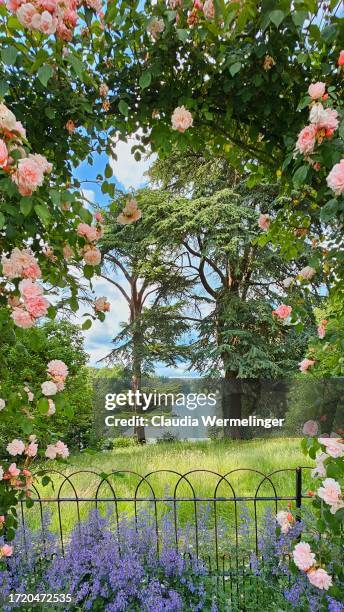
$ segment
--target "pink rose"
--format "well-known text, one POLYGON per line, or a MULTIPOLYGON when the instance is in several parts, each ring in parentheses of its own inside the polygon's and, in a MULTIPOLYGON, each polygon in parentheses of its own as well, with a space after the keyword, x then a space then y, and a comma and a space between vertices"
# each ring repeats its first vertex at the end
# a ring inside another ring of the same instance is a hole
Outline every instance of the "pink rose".
POLYGON ((98 222, 100 223, 104 221, 102 213, 98 211, 94 215, 94 219, 98 222))
POLYGON ((213 0, 205 0, 203 7, 203 9, 204 15, 207 20, 211 20, 214 19, 215 14, 215 10, 213 0))
POLYGON ((56 412, 56 408, 54 403, 52 399, 49 398, 48 401, 48 407, 47 416, 51 416, 56 412))
POLYGON ((37 454, 38 446, 36 443, 32 442, 26 447, 25 453, 27 456, 32 458, 36 456, 37 454))
POLYGON ((308 420, 308 421, 304 423, 303 428, 303 434, 309 436, 314 436, 317 434, 318 430, 318 424, 316 421, 312 420, 308 420))
POLYGON ((85 247, 83 254, 83 257, 86 264, 93 266, 100 264, 101 260, 101 252, 94 246, 85 247))
POLYGON ((51 360, 47 365, 47 371, 52 377, 59 376, 66 378, 68 375, 68 368, 66 364, 61 360, 55 359, 56 360, 51 360))
POLYGON ((328 590, 331 585, 332 587, 332 578, 323 568, 318 568, 307 573, 308 578, 311 584, 319 589, 328 590))
POLYGON ((35 16, 40 14, 36 11, 36 8, 30 3, 26 3, 21 5, 18 9, 16 13, 17 18, 21 24, 28 28, 32 28, 32 21, 35 16))
POLYGON ((16 463, 11 463, 7 471, 10 477, 15 477, 19 476, 21 470, 16 467, 16 463))
POLYGON ((56 394, 58 390, 56 385, 54 382, 50 381, 46 381, 41 384, 41 388, 43 395, 47 396, 51 396, 56 394))
POLYGON ((31 328, 35 324, 35 320, 28 311, 23 308, 19 307, 15 307, 17 308, 14 308, 11 314, 11 318, 12 318, 16 326, 25 329, 31 328))
POLYGON ((313 267, 309 266, 306 266, 300 271, 300 275, 303 279, 307 280, 311 280, 316 273, 316 271, 313 267))
POLYGON ((84 237, 90 242, 97 240, 98 237, 97 228, 93 226, 91 226, 85 223, 80 223, 77 228, 77 234, 82 237, 84 237))
POLYGON ((260 214, 258 221, 258 224, 260 228, 264 231, 266 231, 269 229, 270 223, 270 219, 269 215, 265 214, 260 214))
POLYGON ((294 521, 294 517, 293 516, 290 512, 286 511, 279 511, 276 516, 276 520, 279 525, 281 528, 281 532, 284 534, 288 533, 291 528, 294 521))
POLYGON ((125 206, 122 211, 117 217, 117 222, 122 225, 129 224, 136 221, 140 219, 142 215, 141 211, 138 207, 137 201, 135 199, 131 199, 127 201, 125 206))
POLYGON ((40 168, 43 173, 47 173, 47 174, 51 173, 51 172, 53 168, 52 164, 46 159, 46 157, 40 154, 29 154, 28 158, 34 161, 40 168))
POLYGON ((290 316, 292 311, 292 307, 284 304, 280 304, 276 309, 272 311, 272 314, 277 316, 277 317, 281 319, 285 319, 289 317, 290 316))
POLYGON ((108 312, 110 309, 110 303, 108 302, 106 297, 100 297, 95 300, 94 305, 95 310, 99 312, 108 312))
POLYGON ((57 452, 55 446, 56 445, 48 445, 48 446, 45 452, 45 456, 49 459, 53 460, 56 458, 57 452))
POLYGON ((295 149, 304 155, 313 153, 314 148, 315 144, 315 138, 317 131, 317 127, 312 124, 305 127, 300 131, 295 147, 295 149))
POLYGON ((316 457, 316 467, 312 470, 311 474, 313 478, 320 477, 325 477, 326 475, 326 467, 324 464, 325 460, 330 456, 325 453, 322 453, 316 457))
POLYGON ((344 192, 344 158, 339 163, 334 166, 327 177, 327 184, 330 189, 337 195, 342 195, 344 192))
POLYGON ((41 16, 41 19, 39 29, 41 32, 47 35, 54 34, 56 31, 57 23, 57 19, 51 15, 48 11, 44 11, 41 16))
POLYGON ((1 103, 0 104, 0 127, 1 129, 5 129, 9 131, 15 130, 16 122, 16 118, 14 114, 7 108, 5 104, 1 103))
POLYGON ((70 259, 74 254, 73 250, 70 246, 69 244, 65 244, 63 248, 63 255, 66 260, 70 259))
POLYGON ((32 279, 24 279, 26 280, 22 280, 19 284, 19 290, 21 294, 24 299, 31 299, 36 298, 41 296, 43 292, 43 288, 37 283, 33 282, 32 279))
POLYGON ((59 442, 56 442, 55 446, 57 453, 58 454, 63 458, 67 458, 69 455, 69 451, 67 445, 66 445, 61 441, 57 441, 59 442))
POLYGON ((299 365, 299 370, 304 373, 305 372, 311 367, 315 364, 315 360, 311 360, 307 358, 303 359, 298 365, 299 365))
POLYGON ((0 525, 5 523, 5 517, 4 515, 0 515, 0 525))
POLYGON ((6 144, 4 140, 0 139, 0 168, 3 168, 7 166, 8 162, 8 152, 6 144))
POLYGON ((318 442, 322 445, 326 447, 326 451, 331 457, 336 458, 342 457, 344 454, 344 445, 339 438, 323 437, 318 438, 318 442))
POLYGON ((13 547, 7 544, 4 544, 0 549, 0 557, 10 557, 13 553, 13 547))
POLYGON ((19 134, 21 138, 26 139, 26 131, 21 122, 20 121, 16 121, 15 127, 15 131, 19 134))
POLYGON ((33 158, 25 158, 19 160, 16 172, 12 176, 12 181, 16 184, 21 195, 28 196, 32 194, 43 183, 44 177, 42 169, 33 158))
POLYGON ((326 324, 325 326, 322 322, 321 324, 319 324, 317 328, 317 332, 319 339, 324 339, 324 338, 326 334, 326 324))
POLYGON ((29 249, 25 249, 21 250, 16 247, 12 250, 9 260, 2 258, 3 271, 4 275, 11 279, 18 277, 30 278, 35 280, 41 276, 41 270, 33 255, 29 249))
POLYGON ((332 505, 337 503, 341 497, 341 488, 339 484, 335 479, 331 478, 327 478, 323 481, 323 485, 318 489, 317 494, 320 498, 324 500, 326 504, 332 505))
POLYGON ((49 307, 49 302, 43 296, 33 297, 34 298, 25 299, 25 306, 30 315, 35 318, 38 318, 46 315, 49 307))
POLYGON ((39 0, 39 2, 37 4, 45 11, 47 11, 51 13, 54 13, 56 9, 56 0, 39 0))
POLYGON ((172 115, 171 120, 173 129, 178 131, 183 134, 187 129, 193 125, 193 118, 190 112, 184 106, 176 107, 172 115))
POLYGON ((302 541, 296 545, 293 552, 293 557, 295 565, 302 571, 307 571, 311 567, 312 567, 315 561, 315 556, 312 552, 309 544, 302 541))
POLYGON ((316 99, 320 98, 325 94, 326 86, 324 82, 317 82, 315 83, 310 85, 308 89, 308 93, 311 98, 316 99))
POLYGON ((341 50, 338 58, 338 66, 344 66, 344 50, 341 50))
POLYGON ((7 445, 6 449, 9 454, 13 456, 20 455, 22 455, 24 451, 25 447, 25 445, 22 441, 17 439, 13 439, 12 442, 7 445))
POLYGON ((147 28, 147 30, 151 35, 154 40, 157 40, 160 34, 164 31, 165 27, 165 25, 163 19, 153 18, 147 28))

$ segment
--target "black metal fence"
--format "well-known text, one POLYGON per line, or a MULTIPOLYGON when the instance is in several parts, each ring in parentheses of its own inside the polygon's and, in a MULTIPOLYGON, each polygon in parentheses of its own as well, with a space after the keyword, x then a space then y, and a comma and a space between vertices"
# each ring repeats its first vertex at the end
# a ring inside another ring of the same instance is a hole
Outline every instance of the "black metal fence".
MULTIPOLYGON (((50 512, 53 530, 58 532, 61 549, 63 554, 72 529, 87 517, 90 510, 95 507, 101 514, 111 507, 118 530, 122 519, 131 516, 137 522, 142 511, 148 512, 154 525, 156 551, 159 556, 163 527, 163 520, 166 513, 170 514, 175 549, 184 555, 188 554, 183 549, 182 533, 186 523, 192 528, 190 532, 192 555, 205 563, 209 576, 228 593, 229 598, 242 601, 238 609, 246 609, 245 602, 248 591, 251 603, 254 590, 255 575, 248 550, 259 556, 259 538, 260 524, 267 506, 274 514, 292 504, 296 511, 297 521, 300 516, 305 503, 311 497, 306 492, 309 485, 310 467, 299 467, 274 471, 266 475, 258 470, 246 469, 235 469, 223 475, 211 470, 195 469, 183 474, 173 470, 158 470, 142 475, 130 470, 113 471, 109 474, 99 473, 93 470, 80 470, 67 474, 54 470, 42 472, 32 489, 32 506, 29 510, 21 501, 20 518, 24 530, 28 526, 42 530, 42 541, 45 537, 45 509, 50 512), (240 533, 241 514, 244 508, 250 517, 253 537, 250 542, 240 533), (42 476, 49 476, 54 484, 44 488, 39 483, 42 476), (241 481, 245 481, 245 487, 252 486, 252 495, 240 494, 241 481), (170 490, 162 492, 162 488, 168 479, 170 490)), ((256 600, 255 604, 261 606, 264 602, 256 600)))

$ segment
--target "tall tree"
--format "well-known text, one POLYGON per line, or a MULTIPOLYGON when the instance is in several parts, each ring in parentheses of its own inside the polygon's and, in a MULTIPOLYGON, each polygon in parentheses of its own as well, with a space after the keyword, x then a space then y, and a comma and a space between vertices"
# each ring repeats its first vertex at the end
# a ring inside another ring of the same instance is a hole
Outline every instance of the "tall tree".
MULTIPOLYGON (((182 272, 175 259, 173 246, 166 246, 160 241, 156 241, 149 220, 146 215, 146 203, 140 200, 143 214, 142 219, 127 225, 121 225, 116 221, 120 210, 118 201, 113 204, 106 220, 106 230, 102 245, 104 260, 101 276, 112 285, 115 291, 119 291, 128 306, 129 317, 113 340, 114 348, 106 358, 109 363, 119 362, 131 369, 132 375, 132 391, 140 388, 143 374, 154 371, 154 364, 161 362, 171 366, 186 357, 187 347, 183 342, 183 336, 188 330, 188 323, 183 319, 182 311, 187 298, 190 281, 182 272)), ((137 427, 134 432, 141 443, 145 441, 144 427, 137 427)), ((135 406, 135 411, 140 412, 140 406, 135 406)))
POLYGON ((178 248, 178 260, 183 271, 188 277, 192 274, 195 285, 194 297, 202 314, 196 323, 197 337, 193 346, 192 365, 202 372, 223 373, 226 381, 231 382, 231 399, 224 402, 233 417, 241 417, 241 378, 278 378, 295 371, 298 363, 303 357, 306 344, 306 336, 295 333, 295 326, 282 325, 273 318, 272 311, 286 294, 284 282, 287 277, 293 277, 293 291, 289 291, 289 303, 303 304, 306 315, 305 323, 313 323, 312 304, 315 299, 316 287, 296 280, 297 274, 308 261, 301 257, 296 265, 284 261, 279 252, 268 245, 261 245, 257 239, 259 234, 258 220, 259 212, 279 210, 276 187, 267 185, 250 190, 229 171, 224 161, 218 160, 212 164, 201 157, 188 159, 184 154, 183 159, 168 159, 158 162, 153 169, 153 177, 160 180, 167 189, 146 193, 150 201, 149 220, 162 240, 178 248), (188 183, 181 179, 180 168, 184 170, 188 168, 188 183))

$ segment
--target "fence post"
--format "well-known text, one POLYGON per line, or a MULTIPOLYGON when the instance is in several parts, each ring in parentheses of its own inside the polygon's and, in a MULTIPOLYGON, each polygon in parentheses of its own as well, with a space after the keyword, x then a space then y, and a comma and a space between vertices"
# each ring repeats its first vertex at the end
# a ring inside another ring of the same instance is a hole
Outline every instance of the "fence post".
POLYGON ((302 468, 297 466, 296 471, 296 493, 295 497, 296 501, 296 520, 299 521, 301 520, 301 514, 300 509, 301 511, 302 497, 302 468))

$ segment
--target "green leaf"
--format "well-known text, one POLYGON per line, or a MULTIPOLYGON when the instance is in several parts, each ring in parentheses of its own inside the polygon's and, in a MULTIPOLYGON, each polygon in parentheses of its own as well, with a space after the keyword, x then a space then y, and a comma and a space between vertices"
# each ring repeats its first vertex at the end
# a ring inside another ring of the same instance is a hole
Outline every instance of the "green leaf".
POLYGON ((307 11, 304 11, 301 10, 293 12, 292 17, 292 19, 295 25, 298 26, 302 26, 305 20, 307 19, 308 15, 307 11))
POLYGON ((77 57, 75 55, 69 54, 67 57, 67 61, 69 62, 77 76, 82 77, 83 68, 83 64, 81 60, 77 57))
POLYGON ((9 86, 7 82, 3 80, 1 80, 0 83, 0 99, 4 97, 8 91, 9 90, 9 86))
POLYGON ((230 66, 229 69, 230 74, 233 76, 240 71, 241 67, 241 63, 240 62, 236 62, 230 66))
POLYGON ((299 188, 304 182, 307 176, 309 168, 309 165, 303 165, 297 169, 293 176, 293 183, 296 188, 299 188))
POLYGON ((33 205, 32 201, 30 197, 23 197, 20 202, 20 210, 24 216, 28 216, 30 213, 32 209, 32 205, 33 205))
POLYGON ((145 71, 141 76, 139 80, 139 84, 142 90, 143 89, 148 88, 151 83, 151 72, 149 71, 145 71))
POLYGON ((333 198, 328 201, 322 208, 320 212, 320 217, 321 221, 326 222, 333 218, 333 216, 337 214, 338 208, 338 203, 337 199, 333 198))
POLYGON ((37 73, 38 78, 44 87, 47 87, 48 80, 52 77, 53 73, 52 69, 49 65, 45 65, 40 67, 37 73))
POLYGON ((4 217, 3 213, 0 212, 0 229, 4 227, 5 223, 5 215, 4 217))
POLYGON ((186 42, 187 39, 189 35, 189 31, 186 29, 176 29, 177 37, 181 42, 186 42))
POLYGON ((273 10, 275 11, 271 11, 269 17, 271 22, 278 28, 279 26, 282 22, 285 16, 284 12, 280 10, 273 10))
POLYGON ((37 204, 33 207, 36 213, 44 225, 45 225, 49 224, 51 217, 48 207, 44 204, 37 204))
POLYGON ((92 326, 92 321, 91 319, 87 319, 87 321, 86 319, 82 325, 82 329, 84 330, 87 330, 91 328, 92 326))
POLYGON ((128 116, 128 107, 127 103, 123 100, 120 100, 118 107, 120 112, 125 116, 128 116))
POLYGON ((94 270, 93 266, 86 264, 83 269, 83 273, 85 277, 85 278, 90 279, 92 278, 94 274, 94 270))
POLYGON ((15 46, 10 46, 3 48, 1 51, 1 57, 3 62, 7 65, 14 65, 17 57, 18 51, 15 46))
POLYGON ((48 411, 49 407, 48 398, 44 397, 45 398, 42 398, 38 401, 37 406, 38 409, 41 414, 46 414, 48 411))
POLYGON ((108 164, 107 164, 105 168, 105 177, 109 179, 110 178, 112 177, 113 173, 112 167, 108 164))

